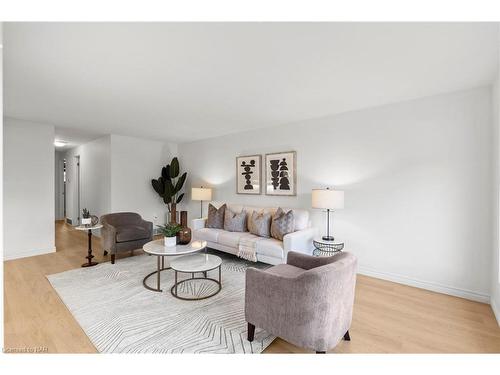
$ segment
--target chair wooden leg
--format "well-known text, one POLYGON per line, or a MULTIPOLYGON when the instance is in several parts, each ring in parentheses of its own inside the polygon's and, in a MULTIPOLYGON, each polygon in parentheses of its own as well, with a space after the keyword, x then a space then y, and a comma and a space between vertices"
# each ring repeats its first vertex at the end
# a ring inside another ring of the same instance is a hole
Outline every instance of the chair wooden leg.
POLYGON ((326 352, 324 351, 316 351, 316 354, 326 354, 326 352))
POLYGON ((254 339, 255 327, 256 326, 248 322, 248 338, 247 336, 248 341, 252 342, 254 339))
POLYGON ((111 254, 111 264, 114 264, 115 262, 115 254, 111 254))
POLYGON ((347 331, 344 336, 344 340, 346 341, 350 341, 351 340, 350 338, 349 331, 347 331))

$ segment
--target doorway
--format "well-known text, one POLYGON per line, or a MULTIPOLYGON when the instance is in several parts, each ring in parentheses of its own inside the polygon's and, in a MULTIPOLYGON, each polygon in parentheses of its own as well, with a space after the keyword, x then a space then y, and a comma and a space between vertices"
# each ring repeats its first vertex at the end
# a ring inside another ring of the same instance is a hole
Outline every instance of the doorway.
POLYGON ((66 172, 67 172, 66 165, 66 159, 63 159, 63 193, 62 191, 63 199, 63 217, 65 218, 67 217, 66 200, 66 177, 67 179, 66 172))
POLYGON ((76 163, 76 191, 77 211, 77 221, 76 225, 80 225, 81 223, 80 213, 81 213, 80 201, 81 195, 81 190, 80 177, 81 179, 80 170, 80 157, 78 154, 76 157, 75 155, 76 163))

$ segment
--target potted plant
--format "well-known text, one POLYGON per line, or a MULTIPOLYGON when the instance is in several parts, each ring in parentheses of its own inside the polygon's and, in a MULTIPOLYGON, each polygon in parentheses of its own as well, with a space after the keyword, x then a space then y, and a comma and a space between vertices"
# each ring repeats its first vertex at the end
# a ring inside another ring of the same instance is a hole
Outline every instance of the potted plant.
POLYGON ((181 230, 182 226, 178 224, 174 223, 168 223, 170 224, 162 225, 158 225, 159 229, 160 227, 160 231, 164 236, 164 245, 167 247, 171 247, 176 246, 177 240, 177 236, 176 238, 177 233, 181 230))
POLYGON ((92 219, 90 213, 88 209, 84 208, 82 211, 82 219, 81 224, 87 226, 91 225, 92 223, 92 219))
POLYGON ((162 168, 161 175, 158 179, 152 179, 151 183, 154 189, 163 200, 167 207, 171 217, 169 222, 173 223, 177 222, 176 214, 177 206, 181 201, 183 199, 184 193, 179 193, 182 189, 187 176, 187 173, 180 174, 180 168, 178 158, 174 157, 169 165, 162 168))

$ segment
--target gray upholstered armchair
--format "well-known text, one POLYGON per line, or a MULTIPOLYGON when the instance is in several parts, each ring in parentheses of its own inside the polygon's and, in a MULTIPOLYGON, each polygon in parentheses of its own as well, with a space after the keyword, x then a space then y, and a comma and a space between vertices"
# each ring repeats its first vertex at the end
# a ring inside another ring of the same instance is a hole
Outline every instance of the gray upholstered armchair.
POLYGON ((315 257, 296 252, 288 252, 287 264, 282 264, 263 270, 252 268, 246 270, 245 314, 248 325, 248 340, 253 341, 256 326, 295 345, 322 353, 336 346, 341 339, 350 340, 348 331, 351 325, 355 290, 357 260, 355 256, 346 252, 329 257, 315 257))
POLYGON ((152 240, 153 236, 153 226, 152 222, 143 220, 139 214, 130 212, 122 212, 103 215, 100 220, 104 227, 101 230, 104 255, 111 254, 111 263, 114 264, 115 260, 115 256, 117 252, 126 251, 132 251, 141 248, 146 243, 152 240))

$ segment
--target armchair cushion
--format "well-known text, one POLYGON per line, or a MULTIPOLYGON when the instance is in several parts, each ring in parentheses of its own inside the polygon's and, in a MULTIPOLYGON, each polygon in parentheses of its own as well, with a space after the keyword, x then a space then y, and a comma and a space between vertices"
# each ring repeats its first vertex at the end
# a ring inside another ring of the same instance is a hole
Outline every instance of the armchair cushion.
POLYGON ((135 225, 125 225, 117 228, 116 235, 116 242, 122 242, 133 241, 142 239, 146 239, 150 237, 150 233, 143 226, 135 225))

